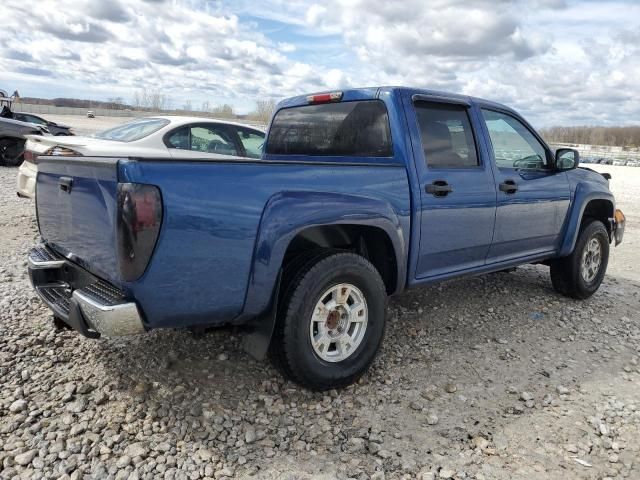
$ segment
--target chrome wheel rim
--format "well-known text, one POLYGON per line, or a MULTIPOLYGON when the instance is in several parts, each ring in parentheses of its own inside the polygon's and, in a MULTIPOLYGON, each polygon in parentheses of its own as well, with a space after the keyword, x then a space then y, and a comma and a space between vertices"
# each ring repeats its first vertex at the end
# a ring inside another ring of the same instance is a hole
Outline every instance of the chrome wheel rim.
POLYGON ((352 284, 343 283, 332 286, 321 295, 314 308, 309 328, 310 341, 316 355, 321 359, 328 362, 340 362, 350 357, 357 349, 364 339, 368 323, 368 312, 366 300, 361 290, 352 284))
POLYGON ((601 245, 597 238, 591 238, 586 245, 582 255, 581 270, 582 279, 587 283, 593 282, 599 271, 602 259, 602 250, 601 245))

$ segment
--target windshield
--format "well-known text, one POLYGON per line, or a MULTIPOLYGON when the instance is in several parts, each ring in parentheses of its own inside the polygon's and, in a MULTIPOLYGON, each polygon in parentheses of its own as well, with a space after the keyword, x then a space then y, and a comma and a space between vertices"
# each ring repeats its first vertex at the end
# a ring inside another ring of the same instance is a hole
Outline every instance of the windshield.
POLYGON ((167 119, 153 118, 144 118, 132 121, 95 134, 94 137, 102 139, 124 142, 129 142, 141 139, 155 132, 169 123, 167 119))

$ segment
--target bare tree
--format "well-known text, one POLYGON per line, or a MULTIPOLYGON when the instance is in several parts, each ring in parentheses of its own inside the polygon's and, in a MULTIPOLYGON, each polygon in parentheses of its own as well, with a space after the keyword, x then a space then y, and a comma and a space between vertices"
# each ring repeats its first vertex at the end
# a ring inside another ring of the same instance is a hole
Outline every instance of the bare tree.
POLYGON ((235 118, 235 114, 231 105, 227 104, 223 104, 223 105, 215 107, 210 112, 215 116, 221 118, 235 118))
POLYGON ((134 94, 132 102, 135 109, 140 110, 143 106, 143 101, 142 96, 144 92, 138 91, 137 90, 134 94))
POLYGON ((256 107, 254 111, 250 115, 250 117, 262 123, 267 124, 272 116, 276 106, 276 101, 273 99, 263 99, 256 101, 256 107))
POLYGON ((168 96, 159 90, 139 90, 134 93, 133 102, 134 106, 138 109, 147 109, 155 111, 163 111, 169 109, 170 103, 168 96))

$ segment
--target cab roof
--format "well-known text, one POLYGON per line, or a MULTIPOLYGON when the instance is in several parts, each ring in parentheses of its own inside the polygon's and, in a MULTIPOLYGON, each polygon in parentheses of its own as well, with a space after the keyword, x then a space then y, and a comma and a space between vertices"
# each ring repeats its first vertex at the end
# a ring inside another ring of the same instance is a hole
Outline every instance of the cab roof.
POLYGON ((309 104, 308 97, 311 95, 318 95, 335 91, 339 91, 343 93, 341 101, 368 100, 380 98, 386 94, 401 96, 404 93, 411 95, 423 95, 462 101, 468 103, 476 103, 506 111, 517 113, 511 108, 503 104, 478 97, 476 97, 438 90, 415 88, 403 86, 380 86, 378 87, 369 87, 349 89, 338 89, 322 91, 288 98, 278 104, 278 109, 288 107, 305 105, 309 104))

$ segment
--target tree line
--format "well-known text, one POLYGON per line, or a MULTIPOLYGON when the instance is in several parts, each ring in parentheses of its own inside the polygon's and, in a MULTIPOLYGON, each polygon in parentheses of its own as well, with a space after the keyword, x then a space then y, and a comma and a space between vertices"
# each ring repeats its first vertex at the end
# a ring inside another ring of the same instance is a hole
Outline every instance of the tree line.
POLYGON ((598 126, 577 126, 567 127, 555 126, 542 129, 540 132, 547 142, 554 143, 569 143, 599 145, 617 146, 626 147, 640 147, 640 126, 612 126, 608 127, 598 126))
POLYGON ((103 108, 117 110, 130 110, 163 112, 184 114, 195 113, 206 113, 217 118, 234 119, 248 119, 267 124, 275 108, 277 102, 273 99, 263 99, 257 100, 253 111, 245 115, 239 115, 230 104, 215 105, 208 101, 204 101, 198 106, 194 106, 192 101, 188 100, 180 107, 174 108, 172 97, 159 90, 139 90, 133 93, 130 103, 122 97, 112 97, 104 101, 70 98, 60 98, 48 99, 33 97, 21 97, 20 101, 24 103, 42 105, 49 105, 58 107, 93 108, 103 108))
POLYGON ((132 108, 131 105, 126 104, 122 97, 116 97, 110 98, 106 101, 70 98, 59 98, 47 99, 35 97, 20 97, 19 101, 26 104, 45 105, 60 107, 89 108, 98 108, 121 109, 132 108))

